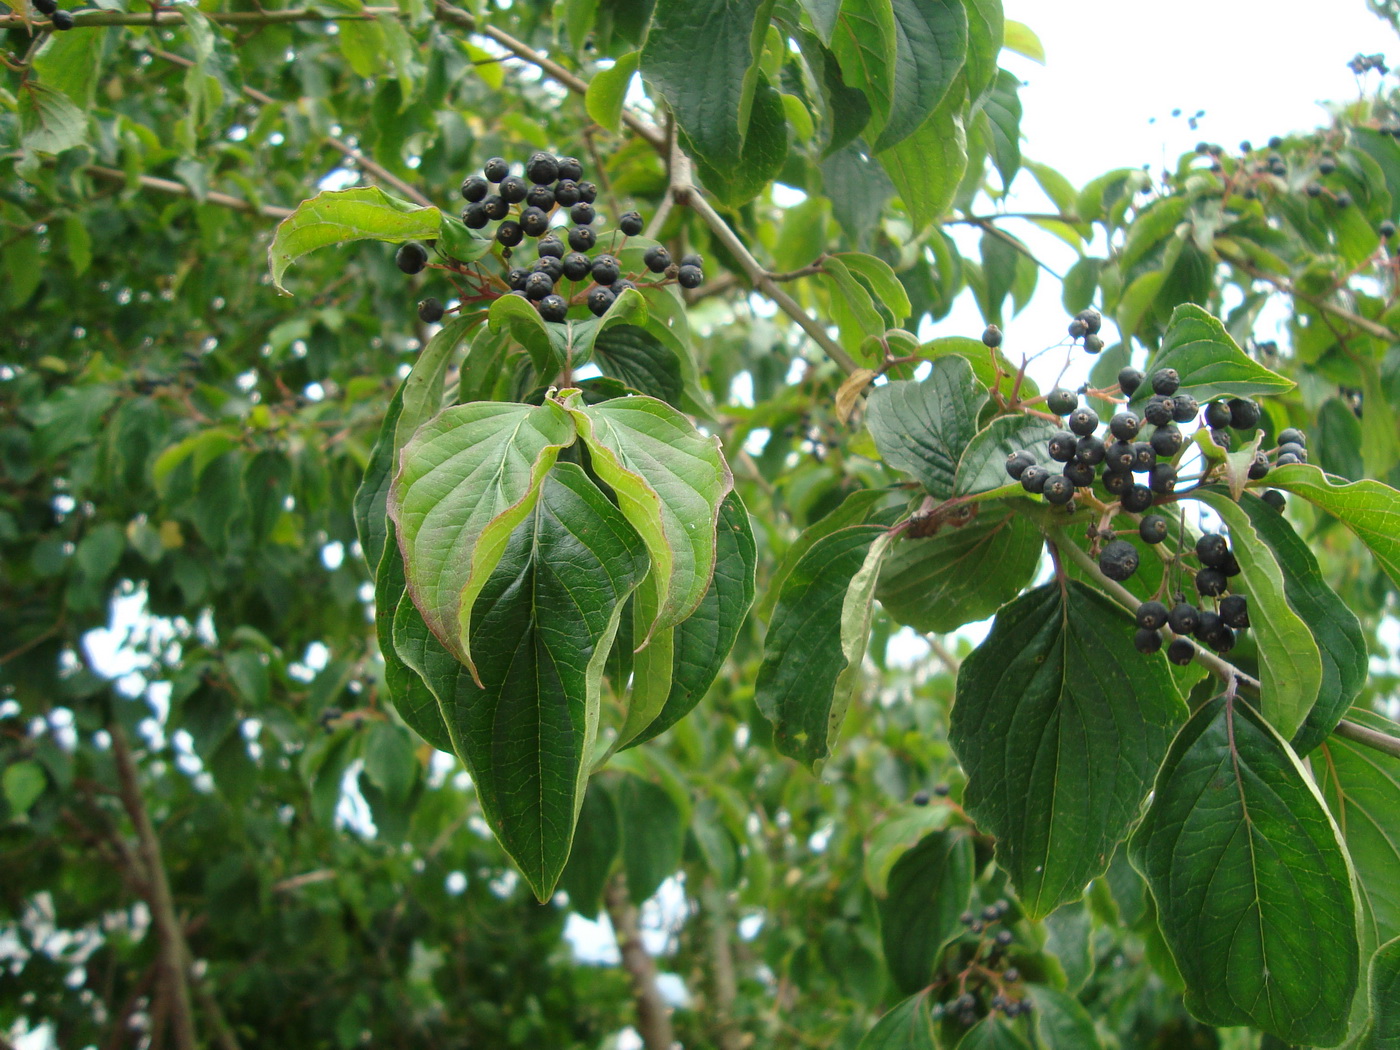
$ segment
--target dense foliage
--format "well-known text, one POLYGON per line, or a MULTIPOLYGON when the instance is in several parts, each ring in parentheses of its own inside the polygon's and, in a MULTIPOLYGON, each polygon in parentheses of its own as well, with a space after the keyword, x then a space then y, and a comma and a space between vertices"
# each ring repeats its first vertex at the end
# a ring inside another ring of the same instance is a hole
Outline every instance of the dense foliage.
POLYGON ((1032 29, 1003 19, 999 0, 578 0, 549 4, 206 3, 130 11, 118 0, 75 13, 21 0, 4 26, 0 173, 0 1031, 46 1030, 57 1047, 627 1046, 784 1047, 1395 1047, 1400 1042, 1400 752, 1392 629, 1400 574, 1400 255, 1400 98, 1379 55, 1353 60, 1365 92, 1327 127, 1228 147, 1204 142, 1169 171, 1113 170, 1081 188, 1021 153, 1019 81, 997 64, 1003 48, 1043 60, 1032 29), (1078 253, 1061 287, 1067 329, 1026 346, 1000 329, 1037 291, 1046 234, 1078 253), (621 966, 580 962, 579 917, 610 919, 621 966), (1037 184, 1051 210, 1012 215, 1004 201, 1012 182, 1037 184), (952 332, 943 320, 970 293, 986 331, 952 332), (1264 319, 1281 317, 1287 340, 1256 339, 1264 319))

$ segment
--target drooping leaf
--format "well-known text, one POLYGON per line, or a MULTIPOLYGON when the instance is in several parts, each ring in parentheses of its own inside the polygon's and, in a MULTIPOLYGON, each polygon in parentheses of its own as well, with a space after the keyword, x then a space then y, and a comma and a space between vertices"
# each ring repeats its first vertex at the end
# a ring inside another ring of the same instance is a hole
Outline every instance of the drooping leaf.
POLYGON ((1351 482, 1330 476, 1311 464, 1294 464, 1273 470, 1268 477, 1270 485, 1299 495, 1341 520, 1365 543, 1391 580, 1400 586, 1400 492, 1378 481, 1366 480, 1351 482))
POLYGON ((881 127, 889 116, 897 46, 892 5, 874 0, 842 0, 830 37, 830 46, 839 63, 841 75, 845 83, 860 90, 870 105, 872 123, 881 127))
POLYGON ((480 591, 472 615, 480 688, 446 649, 428 632, 415 630, 411 620, 395 618, 394 643, 402 658, 428 682, 442 708, 454 749, 467 766, 488 823, 539 899, 547 901, 566 863, 591 764, 599 716, 602 670, 625 600, 647 572, 646 549, 625 519, 577 465, 561 462, 550 473, 530 514, 511 532, 497 564, 480 591))
POLYGON ((640 54, 634 51, 621 55, 610 68, 599 70, 590 80, 585 97, 585 103, 589 116, 599 125, 614 133, 620 131, 623 103, 630 83, 639 66, 640 54))
POLYGON ((941 102, 965 62, 967 53, 968 16, 961 0, 893 0, 891 6, 895 44, 894 62, 888 107, 876 106, 882 126, 873 147, 877 151, 889 149, 914 132, 941 102))
POLYGON ((923 632, 945 633, 988 616, 1017 595, 1031 580, 1041 557, 1042 537, 1034 524, 1016 510, 995 505, 962 526, 946 525, 929 538, 908 538, 896 544, 883 565, 876 596, 888 614, 901 623, 923 632))
POLYGON ((21 144, 28 150, 56 154, 79 145, 86 139, 87 116, 64 92, 37 81, 28 81, 22 85, 18 95, 21 144))
POLYGON ((685 831, 684 816, 669 793, 664 788, 642 777, 630 774, 623 777, 617 792, 617 806, 622 839, 622 854, 629 892, 633 902, 639 906, 658 889, 662 882, 680 867, 685 831))
POLYGON ((701 435, 684 415, 662 402, 651 397, 631 397, 583 407, 574 396, 565 403, 592 455, 593 468, 617 494, 621 510, 646 543, 657 579, 657 614, 647 631, 676 626, 696 609, 709 588, 716 557, 716 526, 720 504, 732 487, 732 476, 719 448, 718 438, 701 435))
POLYGON ((925 989, 902 1001, 887 1011, 859 1043, 857 1050, 937 1050, 940 1045, 936 1033, 929 991, 925 989))
POLYGON ((849 494, 839 505, 803 531, 787 550, 770 577, 766 591, 755 610, 762 620, 771 621, 772 613, 784 584, 793 569, 815 543, 824 537, 840 529, 865 522, 875 508, 888 494, 876 489, 860 489, 849 494))
POLYGON ((427 342, 402 385, 402 414, 396 429, 394 439, 395 450, 402 448, 417 429, 441 409, 446 375, 457 348, 473 329, 487 319, 484 310, 451 317, 427 342))
POLYGON ((639 325, 622 324, 611 328, 598 335, 592 346, 593 360, 606 375, 613 376, 637 391, 674 404, 680 396, 683 384, 681 363, 676 353, 656 336, 639 325))
POLYGON ((561 875, 560 885, 568 894, 570 907, 585 918, 596 921, 608 876, 620 850, 620 834, 616 806, 611 793, 600 778, 594 777, 589 782, 580 812, 573 845, 568 861, 561 875))
POLYGON ((983 108, 985 129, 989 136, 990 153, 1004 187, 1008 187, 1021 165, 1020 126, 1022 111, 1018 93, 1021 80, 1005 70, 999 70, 991 92, 983 108))
POLYGON ((1153 801, 1129 848, 1133 863, 1144 874, 1156 903, 1161 928, 1186 984, 1185 1006, 1200 1020, 1215 1025, 1250 1024, 1289 1042, 1330 1046, 1343 1037, 1359 970, 1355 904, 1348 862, 1336 828, 1304 768, 1271 726, 1243 701, 1220 696, 1201 707, 1177 736, 1157 778, 1153 801))
POLYGON ((697 609, 673 629, 672 653, 673 663, 669 692, 659 713, 632 743, 637 744, 650 740, 679 722, 701 700, 719 672, 736 639, 754 599, 757 552, 747 512, 737 492, 731 491, 722 503, 717 528, 717 558, 711 584, 697 609))
POLYGON ((838 681, 850 662, 843 646, 848 624, 846 607, 848 596, 874 545, 889 533, 879 525, 853 525, 820 538, 795 565, 783 585, 765 641, 764 657, 755 685, 755 700, 761 712, 775 725, 775 746, 779 752, 816 767, 827 758, 850 696, 837 696, 838 681))
MULTIPOLYGON (((1400 935, 1400 882, 1392 876, 1400 867, 1400 760, 1384 755, 1370 747, 1339 735, 1332 735, 1319 747, 1312 764, 1323 796, 1346 841, 1348 853, 1357 872, 1366 909, 1363 919, 1375 925, 1375 941, 1385 941, 1400 935)), ((1358 708, 1348 712, 1348 719, 1389 736, 1400 736, 1400 726, 1374 713, 1358 708)))
POLYGON ((881 823, 867 841, 864 856, 863 873, 867 885, 878 900, 887 896, 890 873, 897 861, 932 832, 942 829, 948 825, 948 808, 940 806, 912 806, 906 811, 881 823))
POLYGON ((894 864, 887 879, 887 895, 878 901, 883 952, 896 986, 907 994, 927 986, 932 978, 933 968, 944 947, 963 930, 959 917, 970 901, 976 865, 970 836, 962 829, 932 832, 905 853, 894 864))
POLYGON ((1029 1050, 1029 1045, 1012 1025, 993 1014, 976 1023, 957 1044, 960 1050, 1029 1050))
POLYGON ((274 285, 281 292, 289 294, 282 284, 282 276, 295 260, 319 248, 358 240, 371 239, 397 243, 418 239, 432 239, 437 237, 443 214, 435 207, 421 207, 391 196, 376 187, 358 187, 339 191, 325 191, 299 205, 277 228, 268 250, 269 264, 274 285))
POLYGON ((451 407, 423 425, 403 449, 388 498, 388 514, 397 527, 410 594, 432 633, 466 666, 473 667, 471 624, 475 599, 500 557, 513 530, 531 512, 544 477, 562 449, 572 443, 576 435, 569 415, 554 401, 537 406, 486 402, 451 407))
POLYGON ((1020 484, 1006 474, 1006 461, 1011 454, 1023 450, 1029 451, 1040 465, 1050 467, 1055 463, 1048 455, 1047 441, 1062 428, 1047 420, 1025 415, 1017 414, 996 417, 969 442, 958 463, 954 488, 954 495, 963 496, 1002 490, 1015 493, 1020 484))
POLYGON ((700 0, 694 3, 658 5, 641 57, 641 74, 664 99, 699 158, 716 167, 733 166, 740 162, 756 84, 754 64, 767 27, 766 13, 772 0, 700 0))
POLYGON ((860 252, 833 253, 831 258, 839 260, 848 272, 855 275, 868 286, 876 302, 887 309, 897 324, 910 315, 912 310, 907 292, 892 267, 881 258, 860 252))
POLYGON ((1070 580, 1064 598, 1056 581, 1029 592, 999 612, 989 636, 961 665, 948 739, 969 777, 963 804, 979 825, 996 836, 998 861, 1011 876, 1027 914, 1041 918, 1060 904, 1080 897, 1090 879, 1103 872, 1139 810, 1173 732, 1187 714, 1162 657, 1145 657, 1133 647, 1133 620, 1097 592, 1070 580))
POLYGON ((1372 1011, 1370 1039, 1367 1050, 1400 1050, 1400 936, 1381 946, 1374 955, 1370 977, 1370 999, 1372 1011))
POLYGON ((1202 490, 1196 497, 1216 511, 1230 531, 1231 550, 1237 558, 1243 572, 1231 582, 1231 589, 1247 596, 1251 629, 1258 639, 1261 687, 1261 712, 1285 739, 1292 738, 1316 703, 1322 683, 1323 667, 1319 647, 1307 625, 1288 603, 1285 592, 1285 577, 1271 549, 1259 536, 1245 511, 1224 493, 1202 490))
POLYGON ((877 158, 889 176, 916 230, 922 230, 943 214, 953 200, 968 163, 968 146, 961 101, 956 90, 945 97, 943 103, 912 133, 895 146, 878 153, 877 158))
POLYGON ((872 390, 867 401, 867 426, 886 463, 915 477, 934 498, 949 499, 954 493, 954 481, 959 460, 975 434, 978 413, 986 393, 974 378, 971 367, 962 357, 950 356, 934 361, 930 374, 923 380, 891 381, 872 390))
MULTIPOLYGON (((1200 307, 1185 302, 1174 310, 1158 352, 1152 356, 1145 370, 1149 376, 1158 369, 1175 368, 1180 376, 1180 391, 1191 395, 1201 402, 1221 396, 1238 397, 1281 393, 1294 387, 1292 381, 1263 367, 1242 351, 1219 320, 1200 307)), ((1140 403, 1152 395, 1151 384, 1145 383, 1133 394, 1132 403, 1140 403)))
MULTIPOLYGON (((788 153, 788 124, 781 93, 760 73, 754 90, 741 152, 734 163, 716 163, 703 154, 696 156, 696 168, 704 185, 722 203, 732 208, 741 206, 762 192, 781 170, 788 153)), ((690 143, 689 137, 682 133, 682 142, 690 143)))
POLYGON ((1239 504, 1261 540, 1270 547, 1282 572, 1287 601, 1310 630, 1318 646, 1323 673, 1317 701, 1290 742, 1297 754, 1306 755, 1328 736, 1355 699, 1366 680, 1368 665, 1367 647, 1358 618, 1325 581, 1312 551, 1293 529, 1288 520, 1253 494, 1246 493, 1239 504))
POLYGON ((1038 1036, 1048 1050, 1097 1050, 1101 1045, 1092 1018, 1078 1000, 1054 988, 1039 984, 1029 986, 1030 995, 1035 1007, 1034 1023, 1038 1036))

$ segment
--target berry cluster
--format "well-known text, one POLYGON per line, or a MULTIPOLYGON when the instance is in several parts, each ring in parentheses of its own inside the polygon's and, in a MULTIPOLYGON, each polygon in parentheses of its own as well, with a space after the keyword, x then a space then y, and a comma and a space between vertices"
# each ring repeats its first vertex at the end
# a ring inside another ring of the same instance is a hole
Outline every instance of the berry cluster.
POLYGON ((1092 355, 1096 355, 1104 349, 1104 341, 1099 334, 1102 323, 1101 314, 1096 309, 1086 308, 1078 313, 1071 321, 1068 327, 1068 333, 1072 340, 1082 340, 1083 350, 1092 355))
POLYGON ((73 28, 75 23, 71 12, 58 8, 56 0, 31 0, 33 7, 39 14, 49 18, 53 29, 60 31, 65 31, 73 28))
MULTIPOLYGON (((495 222, 492 238, 501 246, 501 257, 508 269, 500 278, 491 279, 450 259, 447 268, 479 283, 474 294, 463 294, 462 302, 496 298, 502 294, 517 295, 532 303, 546 322, 563 323, 571 306, 581 303, 600 318, 626 289, 674 282, 687 289, 698 288, 704 279, 702 257, 688 254, 675 265, 667 248, 658 245, 647 248, 642 260, 648 275, 660 275, 659 281, 638 273, 626 273, 616 254, 630 237, 641 235, 644 225, 641 214, 632 210, 619 216, 617 227, 605 247, 595 226, 598 186, 584 179, 579 160, 537 151, 523 164, 523 175, 511 173, 511 165, 502 157, 489 158, 481 173, 465 177, 459 190, 466 203, 460 218, 469 229, 483 230, 495 222), (513 250, 528 239, 535 241, 535 260, 526 268, 510 266, 513 250), (555 221, 566 208, 572 225, 566 229, 555 221), (566 294, 560 294, 564 281, 571 283, 566 294)), ((417 274, 429 265, 429 249, 419 242, 407 242, 398 249, 395 262, 404 273, 417 274)), ((418 316, 426 323, 438 322, 448 310, 434 297, 418 303, 418 316)))
MULTIPOLYGON (((1173 663, 1184 666, 1194 659, 1196 650, 1191 637, 1219 653, 1229 652, 1236 643, 1236 631, 1250 627, 1246 596, 1228 593, 1230 579, 1240 574, 1240 567, 1224 534, 1204 533, 1197 542, 1194 554, 1200 566, 1194 573, 1194 586, 1202 602, 1199 606, 1185 601, 1185 595, 1178 592, 1176 604, 1170 610, 1162 601, 1150 600, 1139 605, 1135 615, 1137 629, 1133 642, 1139 651, 1148 654, 1156 652, 1163 646, 1162 629, 1167 627, 1175 636, 1168 646, 1167 657, 1173 663), (1205 608, 1207 601, 1215 608, 1205 608)), ((1165 533, 1165 521, 1157 517, 1158 527, 1165 533)), ((1150 519, 1155 515, 1143 520, 1144 530, 1150 519)))
POLYGON ((968 942, 970 954, 965 955, 962 969, 947 981, 956 986, 957 996, 932 1008, 935 1017, 951 1017, 964 1026, 970 1026, 986 1014, 999 1012, 1010 1018, 1031 1013, 1034 1006, 1028 996, 1012 994, 1011 987, 1019 984, 1022 976, 1015 967, 1006 965, 1006 955, 1015 943, 1015 935, 1010 928, 995 929, 1011 912, 1010 901, 1001 899, 977 912, 965 911, 959 920, 977 940, 968 942))

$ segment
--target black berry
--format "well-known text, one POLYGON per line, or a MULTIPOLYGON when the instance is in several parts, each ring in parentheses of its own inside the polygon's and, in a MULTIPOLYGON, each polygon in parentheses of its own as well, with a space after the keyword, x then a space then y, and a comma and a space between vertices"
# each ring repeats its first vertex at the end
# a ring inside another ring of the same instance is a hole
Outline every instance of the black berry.
POLYGON ((631 236, 639 235, 644 227, 642 216, 636 211, 629 211, 620 216, 618 222, 619 228, 624 235, 631 236))
POLYGON ((581 162, 574 157, 557 158, 557 179, 576 181, 581 178, 582 170, 581 162))
POLYGON ((1005 468, 1008 475, 1014 479, 1019 479, 1024 471, 1036 462, 1035 457, 1030 451, 1022 449, 1012 453, 1007 457, 1005 468))
POLYGON ((58 31, 67 31, 74 27, 74 18, 71 12, 61 9, 55 9, 49 17, 53 28, 58 31))
POLYGON ((1384 239, 1388 239, 1394 236, 1396 232, 1396 224, 1392 221, 1388 219, 1382 221, 1378 228, 1379 235, 1384 239))
POLYGON ((492 157, 485 164, 483 170, 486 179, 492 183, 500 183, 509 173, 509 165, 502 157, 492 157))
POLYGON ((478 175, 473 175, 464 179, 460 189, 461 195, 467 202, 478 202, 483 200, 489 191, 489 184, 486 179, 478 175))
POLYGON ((1206 567, 1198 571, 1195 580, 1196 591, 1203 597, 1217 597, 1224 593, 1227 587, 1227 581, 1224 573, 1218 569, 1206 567))
POLYGON ((1139 555, 1137 550, 1131 543, 1121 540, 1114 540, 1105 546, 1099 556, 1098 565, 1103 574, 1109 578, 1120 582, 1129 578, 1136 572, 1139 564, 1139 555))
POLYGON ((697 266, 682 266, 678 269, 677 278, 678 282, 683 288, 692 289, 699 287, 703 281, 703 271, 697 266))
POLYGON ((544 297, 539 303, 540 316, 545 320, 552 322, 561 322, 566 319, 568 304, 564 298, 555 294, 551 294, 544 297))
POLYGON ((549 227, 549 219, 546 213, 538 207, 531 206, 524 209, 520 216, 519 224, 524 233, 532 237, 537 237, 545 233, 549 227))
POLYGON ((1102 477, 1102 482, 1105 489, 1110 495, 1121 496, 1129 490, 1133 484, 1131 474, 1125 471, 1118 471, 1106 469, 1102 477))
POLYGON ((444 306, 438 299, 429 297, 422 300, 417 304, 417 311, 419 319, 424 323, 431 324, 440 321, 444 314, 444 306))
POLYGON ((704 263, 703 257, 697 253, 690 253, 683 257, 680 261, 679 265, 683 267, 686 266, 692 266, 703 269, 704 263))
POLYGON ((484 228, 490 220, 483 202, 474 202, 467 205, 462 211, 461 216, 463 222, 468 228, 475 229, 484 228))
POLYGON ((915 806, 926 806, 930 804, 931 800, 931 796, 929 792, 925 790, 920 790, 914 794, 912 801, 915 806))
POLYGON ((527 278, 524 285, 524 290, 529 298, 533 300, 542 300, 553 292, 553 281, 547 273, 539 272, 533 272, 527 278))
POLYGON ((489 219, 495 221, 504 220, 509 213, 509 204, 498 194, 491 194, 481 202, 489 219))
POLYGON ((1115 441, 1105 447, 1105 457, 1104 461, 1108 470, 1126 474, 1131 471, 1134 461, 1134 452, 1132 444, 1122 441, 1115 441))
POLYGON ((1133 443, 1132 447, 1134 456, 1132 469, 1134 473, 1149 472, 1156 464, 1156 453, 1152 446, 1149 442, 1142 441, 1133 443))
POLYGON ((1250 627, 1247 598, 1243 595, 1232 594, 1224 597, 1219 604, 1219 613, 1223 622, 1228 626, 1232 628, 1244 629, 1250 627))
POLYGON ((513 220, 501 222, 496 231, 496 240, 505 247, 513 247, 521 243, 524 237, 524 231, 520 223, 513 220))
POLYGON ((1158 369, 1152 374, 1151 381, 1152 388, 1156 394, 1166 397, 1170 397, 1176 393, 1180 384, 1180 378, 1178 372, 1172 368, 1158 369))
POLYGON ((1270 465, 1267 456, 1262 452, 1256 454, 1246 474, 1250 480, 1259 480, 1267 476, 1270 470, 1270 465))
POLYGON ((994 349, 1000 346, 1003 340, 1003 334, 1000 328, 993 324, 988 324, 984 330, 981 337, 981 341, 988 347, 994 349))
POLYGON ((597 215, 592 204, 580 201, 572 206, 570 210, 570 217, 574 223, 585 226, 591 224, 597 215))
POLYGON ((583 252, 591 250, 596 245, 596 234, 589 226, 576 226, 569 231, 568 240, 569 246, 576 251, 583 252))
POLYGON ((562 206, 567 207, 574 205, 580 200, 580 192, 577 184, 570 180, 561 179, 554 187, 552 192, 554 202, 562 206))
POLYGON ((577 252, 570 252, 562 258, 562 275, 573 281, 581 281, 591 276, 591 261, 588 256, 577 252))
POLYGON ((1199 406, 1197 400, 1189 394, 1179 393, 1172 399, 1173 412, 1172 417, 1174 423, 1188 423, 1194 420, 1199 410, 1199 406))
POLYGON ((1083 338, 1083 348, 1085 352, 1095 356, 1103 350, 1105 345, 1104 341, 1099 335, 1089 334, 1083 338))
POLYGON ((395 261, 398 268, 406 274, 417 274, 425 268, 428 258, 428 253, 426 249, 420 242, 410 241, 401 245, 396 252, 395 261))
POLYGON ((1152 514, 1144 517, 1141 521, 1139 527, 1139 537, 1149 544, 1157 544, 1163 542, 1168 534, 1168 522, 1160 515, 1152 514))
POLYGON ((1143 418, 1149 423, 1155 426, 1163 426, 1174 421, 1174 399, 1156 396, 1147 401, 1143 408, 1143 418))
POLYGON ((1138 416, 1131 412, 1123 411, 1114 415, 1109 423, 1109 429, 1113 436, 1124 441, 1131 441, 1138 433, 1141 426, 1141 421, 1138 416))
POLYGON ((1202 565, 1209 567, 1219 568, 1224 566, 1229 556, 1229 547, 1226 538, 1222 535, 1214 533, 1205 533, 1196 542, 1195 551, 1202 565))
POLYGON ((1021 483, 1026 492, 1037 494, 1043 490, 1050 476, 1049 471, 1038 465, 1027 466, 1020 476, 1021 483))
POLYGON ((1079 438, 1076 443, 1075 454, 1075 460, 1089 466, 1094 466, 1104 461, 1106 453, 1105 444, 1101 439, 1094 435, 1086 435, 1079 438))
POLYGON ((559 176, 559 164, 555 157, 543 151, 539 151, 532 154, 525 166, 525 172, 530 181, 537 184, 544 184, 553 183, 559 176))
POLYGON ((525 283, 530 271, 527 271, 521 268, 513 268, 506 276, 506 282, 509 288, 513 290, 523 290, 525 283))
POLYGON ((542 272, 547 274, 556 284, 563 274, 563 265, 561 260, 552 256, 543 256, 538 259, 532 267, 532 272, 542 272))
POLYGON ((587 298, 587 305, 590 311, 596 316, 602 317, 611 306, 616 297, 613 291, 606 287, 596 287, 589 292, 587 298))
POLYGON ((551 236, 540 238, 536 250, 540 256, 550 256, 562 258, 565 253, 564 244, 555 236, 551 236))
POLYGON ((594 203, 596 199, 598 188, 594 183, 587 181, 576 181, 579 200, 589 203, 594 203))
POLYGON ((1099 418, 1093 410, 1088 408, 1080 408, 1070 414, 1068 424, 1070 430, 1076 435, 1085 436, 1093 434, 1099 424, 1099 418))
POLYGON ((1197 607, 1189 603, 1181 602, 1174 606, 1168 614, 1168 624, 1174 633, 1184 635, 1194 633, 1200 622, 1200 613, 1197 607))
POLYGON ((1194 658, 1196 650, 1194 645, 1189 639, 1182 637, 1176 637, 1169 645, 1167 651, 1167 657, 1170 662, 1179 666, 1185 666, 1190 664, 1194 658))
POLYGON ((518 203, 525 200, 529 186, 524 179, 519 176, 511 175, 500 181, 498 192, 507 203, 518 203))
POLYGON ((662 246, 654 246, 647 250, 644 256, 644 262, 649 271, 656 273, 663 273, 671 264, 671 258, 667 249, 662 246))
POLYGON ((1159 651, 1162 645, 1162 637, 1158 630, 1143 628, 1139 628, 1134 635, 1134 647, 1143 654, 1151 654, 1159 651))
POLYGON ((1127 396, 1131 396, 1141 385, 1145 377, 1141 371, 1132 367, 1125 367, 1118 373, 1118 382, 1121 392, 1127 396))
POLYGON ((1278 434, 1277 439, 1280 445, 1292 443, 1306 447, 1307 442, 1304 433, 1300 430, 1296 428, 1287 428, 1278 434))
POLYGON ((1148 486, 1140 484, 1134 484, 1129 488, 1125 490, 1119 498, 1123 510, 1133 513, 1139 513, 1145 511, 1152 506, 1154 498, 1152 491, 1148 486))
POLYGON ((1150 444, 1157 456, 1166 459, 1171 458, 1180 450, 1184 443, 1184 436, 1179 428, 1174 424, 1170 424, 1163 426, 1157 427, 1149 439, 1150 444))
POLYGON ((612 285, 620 278, 620 264, 615 257, 606 254, 595 257, 591 264, 591 272, 593 280, 600 285, 612 285))
POLYGON ((1265 502, 1276 510, 1282 512, 1286 505, 1286 499, 1281 491, 1270 489, 1263 494, 1262 498, 1265 502))
POLYGON ((546 213, 552 209, 555 203, 555 192, 548 186, 535 184, 529 187, 524 199, 527 206, 537 208, 546 213))
POLYGON ((1083 323, 1087 333, 1091 335, 1097 334, 1101 330, 1102 317, 1099 311, 1093 308, 1087 308, 1077 313, 1075 319, 1083 323))
POLYGON ((1168 623, 1169 610, 1163 603, 1154 599, 1141 604, 1136 611, 1135 620, 1138 627, 1155 631, 1159 630, 1168 623))
POLYGON ((1228 452, 1233 445, 1233 438, 1228 429, 1213 429, 1209 432, 1212 443, 1228 452))
POLYGON ((1276 466, 1281 467, 1301 463, 1301 459, 1297 456, 1291 453, 1285 453, 1278 456, 1275 461, 1276 466))
POLYGON ((1203 416, 1205 424, 1212 429, 1218 429, 1229 425, 1232 415, 1229 406, 1223 401, 1213 401, 1206 405, 1203 416))
POLYGON ((1068 462, 1075 457, 1077 445, 1077 439, 1073 433, 1062 431, 1053 435, 1047 442, 1047 451, 1052 460, 1063 463, 1068 462))
MULTIPOLYGON (((1063 474, 1077 487, 1088 487, 1092 485, 1095 477, 1095 468, 1091 465, 1077 459, 1064 465, 1063 474)), ((1080 439, 1084 440, 1095 440, 1093 439, 1080 439)))
POLYGON ((1052 505, 1064 505, 1073 497, 1075 485, 1069 478, 1063 475, 1056 475, 1048 478, 1042 490, 1043 497, 1052 505))
POLYGON ((1063 388, 1056 388, 1047 395, 1046 401, 1047 409, 1055 415, 1063 416, 1073 412, 1078 405, 1078 395, 1071 391, 1063 388))
POLYGON ((1229 426, 1234 429, 1239 430, 1251 429, 1257 426, 1261 417, 1261 411, 1258 403, 1248 399, 1236 398, 1228 402, 1230 417, 1229 426))
POLYGON ((1086 324, 1081 320, 1077 318, 1070 322, 1067 329, 1069 336, 1073 339, 1079 339, 1088 334, 1088 329, 1086 324))
POLYGON ((1165 495, 1174 492, 1178 479, 1178 474, 1175 467, 1168 463, 1157 463, 1151 469, 1148 485, 1152 492, 1165 495))

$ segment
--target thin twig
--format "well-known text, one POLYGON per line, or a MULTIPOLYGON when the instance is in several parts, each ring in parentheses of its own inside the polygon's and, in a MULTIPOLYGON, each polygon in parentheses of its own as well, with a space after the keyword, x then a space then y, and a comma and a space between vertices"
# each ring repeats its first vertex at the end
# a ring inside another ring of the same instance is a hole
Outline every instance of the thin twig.
POLYGON ((1342 719, 1334 731, 1337 735, 1367 746, 1396 758, 1400 758, 1400 739, 1348 720, 1342 719))
POLYGON ((608 883, 605 892, 605 906, 612 924, 624 968, 630 976, 637 1013, 637 1029, 647 1050, 671 1050, 674 1039, 670 1013, 657 984, 657 969, 654 959, 647 951, 641 939, 637 910, 630 899, 624 875, 619 871, 608 883))
POLYGON ((1310 304, 1345 321, 1374 337, 1392 344, 1400 342, 1400 335, 1388 328, 1326 299, 1300 290, 1291 282, 1263 271, 1247 260, 1221 250, 1217 245, 1216 250, 1222 260, 1243 271, 1251 277, 1266 282, 1280 291, 1310 304))
MULTIPOLYGON (((238 210, 259 214, 271 218, 282 219, 292 215, 292 209, 271 205, 255 205, 248 201, 210 190, 204 197, 206 202, 238 210)), ((136 180, 142 187, 164 193, 183 196, 193 196, 192 191, 182 183, 146 175, 139 175, 136 180)), ((97 177, 113 181, 127 182, 128 176, 125 172, 97 165, 88 165, 84 170, 97 177)))

